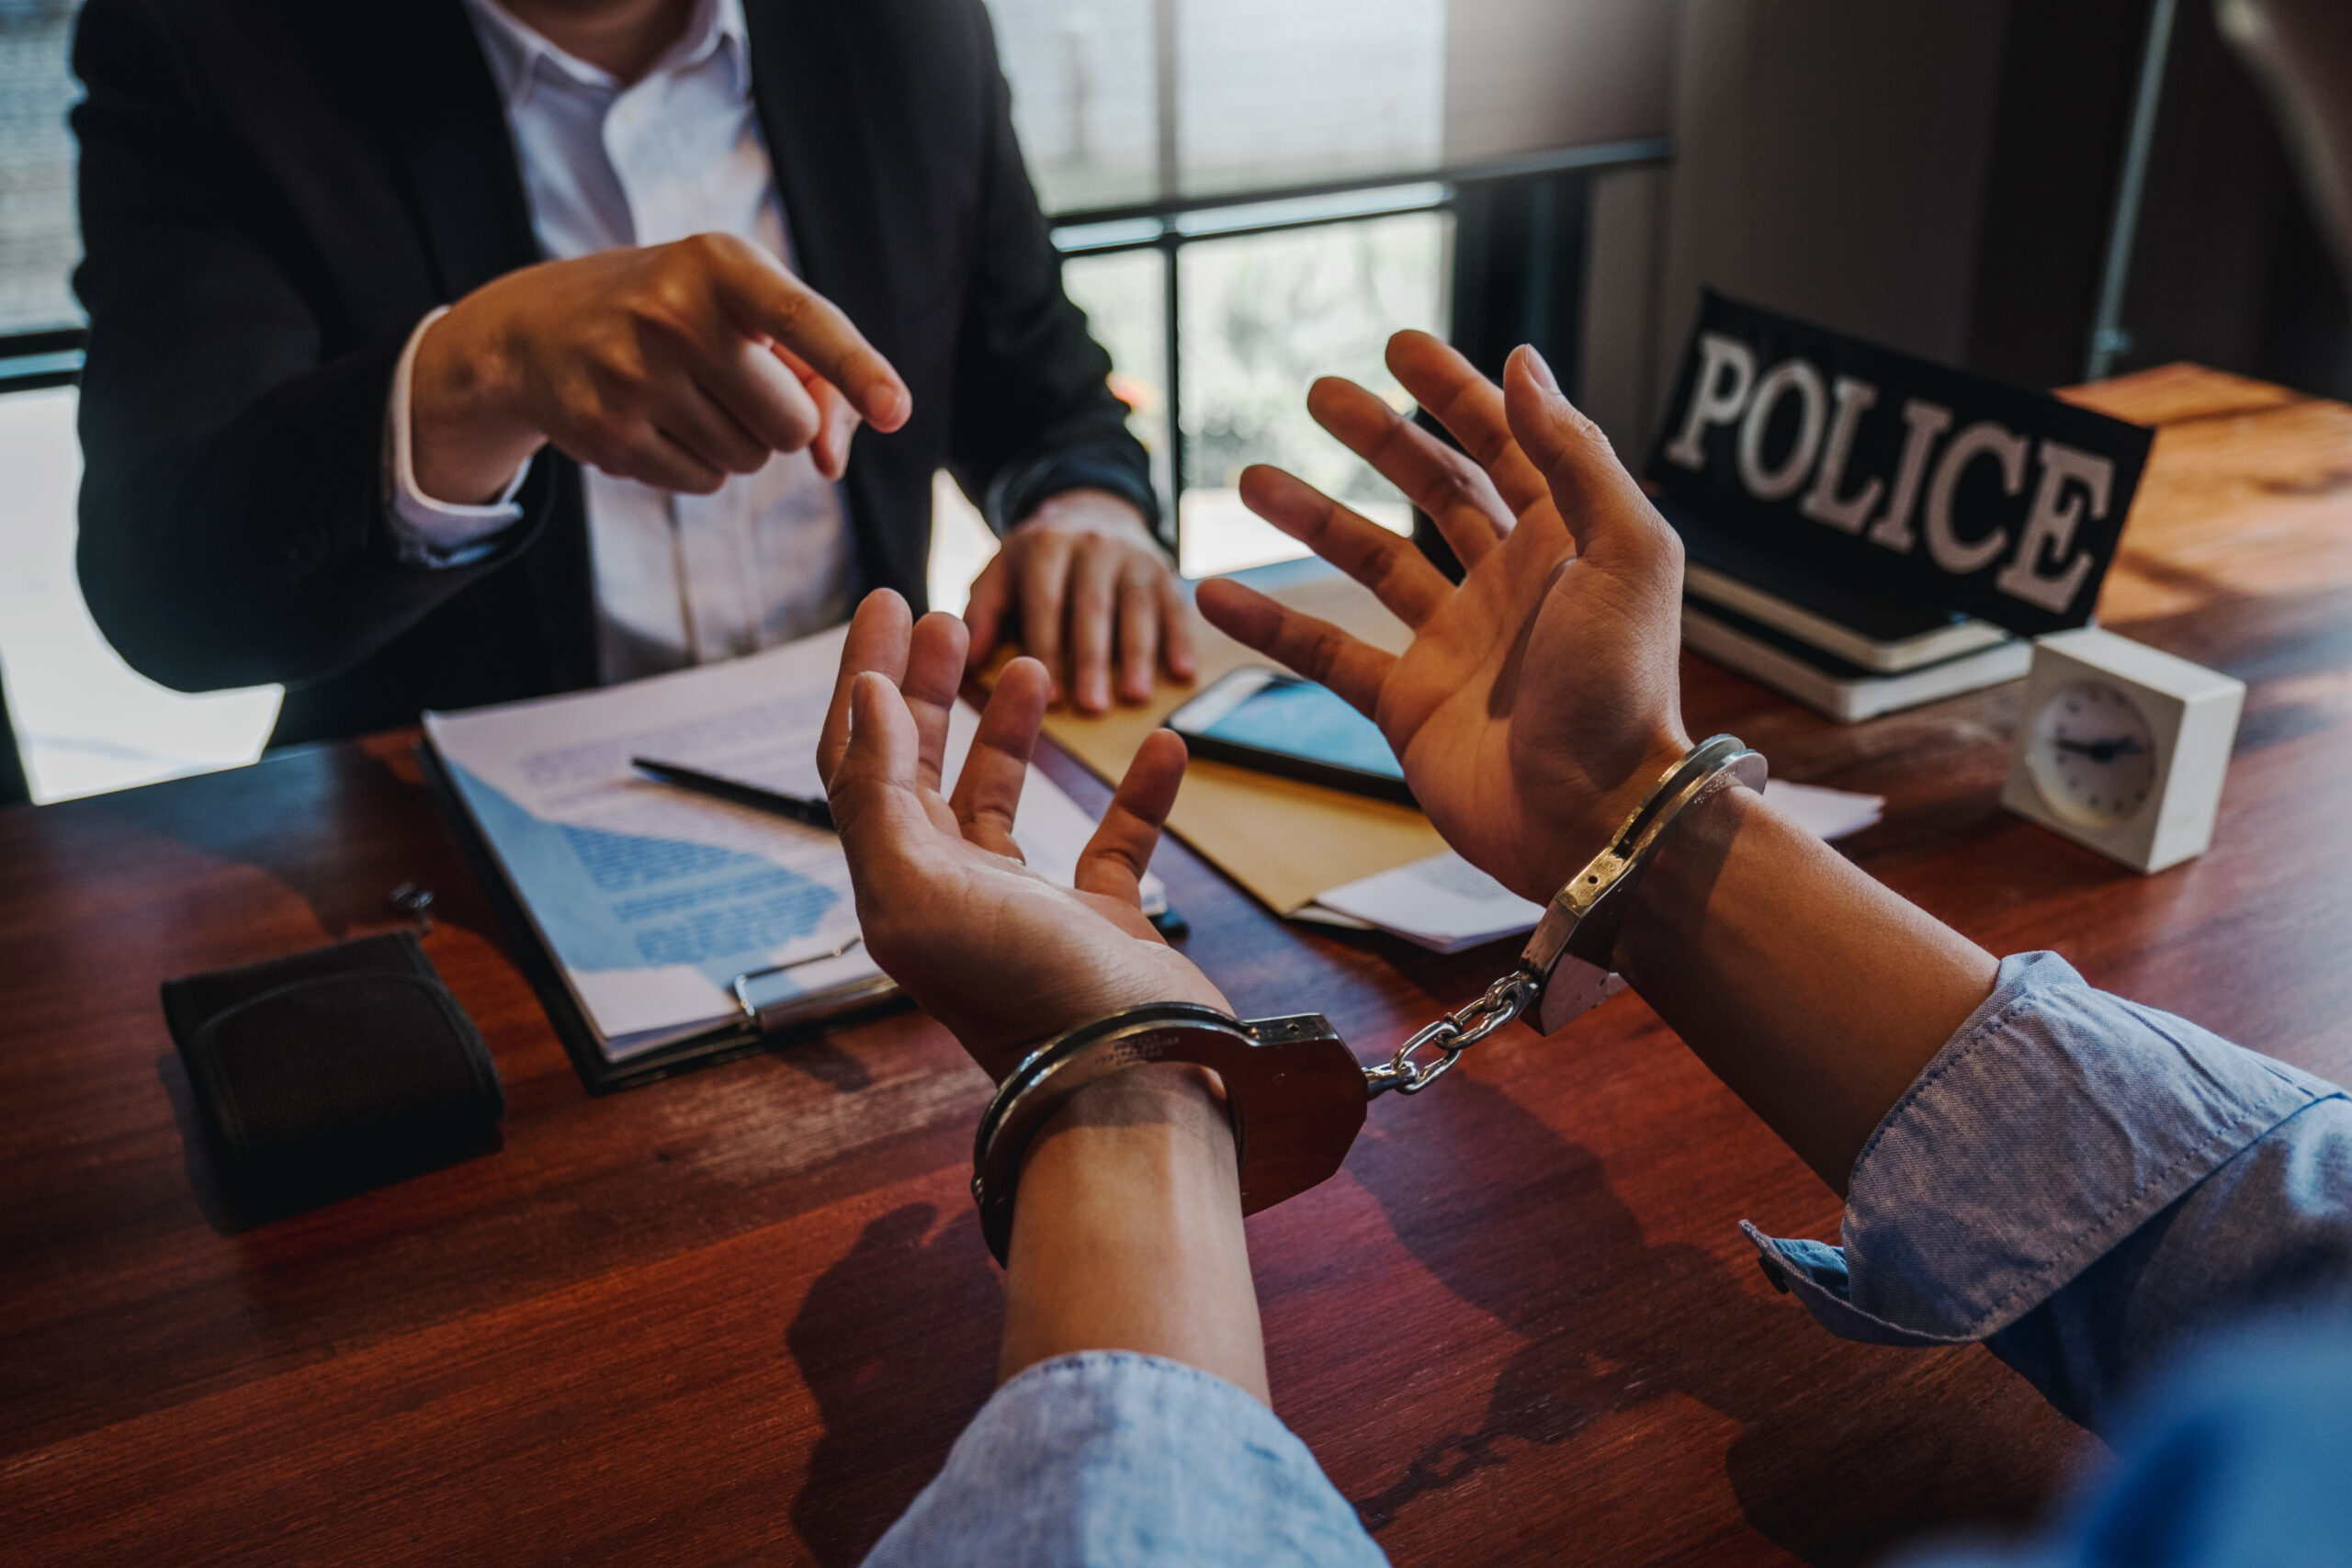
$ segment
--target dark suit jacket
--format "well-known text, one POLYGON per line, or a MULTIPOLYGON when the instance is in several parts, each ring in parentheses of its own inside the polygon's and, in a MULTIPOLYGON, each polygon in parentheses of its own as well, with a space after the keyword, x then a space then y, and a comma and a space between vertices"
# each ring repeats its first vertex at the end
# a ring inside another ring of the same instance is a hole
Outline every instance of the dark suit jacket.
POLYGON ((23 803, 28 799, 28 784, 23 766, 21 753, 9 718, 4 692, 0 692, 0 807, 23 803))
MULTIPOLYGON (((548 452, 535 463, 515 536, 487 561, 443 571, 401 564, 387 537, 381 444, 389 380, 406 337, 425 310, 539 257, 501 101, 458 0, 88 0, 74 56, 88 96, 76 111, 85 258, 75 282, 91 321, 82 399, 81 582, 97 623, 134 668, 183 691, 283 681, 290 689, 275 739, 285 741, 410 722, 416 713, 583 686, 595 679, 591 572, 578 468, 548 452)), ((845 485, 865 580, 922 604, 933 472, 947 466, 1001 529, 1055 490, 1102 484, 1150 506, 1148 466, 1105 383, 1109 362, 1060 288, 1057 259, 1021 163, 987 16, 979 0, 746 0, 755 94, 802 276, 845 311, 907 380, 916 412, 899 434, 858 435, 845 485)))

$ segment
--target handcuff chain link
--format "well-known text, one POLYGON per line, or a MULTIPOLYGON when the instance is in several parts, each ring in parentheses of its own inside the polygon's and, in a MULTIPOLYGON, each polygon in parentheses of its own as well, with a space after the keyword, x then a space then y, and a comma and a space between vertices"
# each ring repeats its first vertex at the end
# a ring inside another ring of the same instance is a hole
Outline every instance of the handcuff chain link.
POLYGON ((1766 783, 1765 759, 1731 735, 1717 735, 1691 748, 1650 789, 1603 850, 1554 896, 1513 973, 1494 981, 1479 998, 1418 1031, 1399 1046, 1385 1064, 1363 1070, 1368 1100, 1390 1091, 1416 1095, 1444 1075, 1468 1048, 1536 1008, 1555 970, 1589 926, 1612 941, 1623 894, 1640 877, 1664 832, 1684 811, 1735 782, 1760 791, 1766 783), (1425 1060, 1421 1054, 1433 1048, 1437 1056, 1425 1060))
POLYGON ((1368 1099, 1393 1090, 1409 1096, 1427 1089, 1454 1065, 1464 1052, 1521 1016, 1540 994, 1540 982, 1523 968, 1493 982, 1480 997, 1418 1031, 1398 1047, 1385 1065, 1365 1070, 1368 1099), (1432 1046, 1439 1054, 1433 1060, 1421 1060, 1419 1054, 1432 1046))

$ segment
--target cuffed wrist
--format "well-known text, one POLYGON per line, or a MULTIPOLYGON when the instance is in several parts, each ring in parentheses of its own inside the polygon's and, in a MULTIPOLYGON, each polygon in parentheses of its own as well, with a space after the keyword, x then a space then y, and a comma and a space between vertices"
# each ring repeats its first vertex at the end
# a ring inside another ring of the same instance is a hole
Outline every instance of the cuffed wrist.
POLYGON ((1577 839, 1588 847, 1575 862, 1559 869, 1562 881, 1580 868, 1615 839, 1648 795, 1668 777, 1693 750, 1694 741, 1678 729, 1661 729, 1649 744, 1638 764, 1624 779, 1604 790, 1586 814, 1577 839))
MULTIPOLYGON (((1644 799, 1675 771, 1694 748, 1688 737, 1673 730, 1661 730, 1645 750, 1638 763, 1619 781, 1601 789, 1586 807, 1568 815, 1563 827, 1555 834, 1541 863, 1534 867, 1533 882, 1540 890, 1526 895, 1538 902, 1547 901, 1615 840, 1644 799)), ((1686 830, 1679 822, 1668 830, 1675 835, 1686 830)), ((1659 846, 1662 854, 1672 841, 1670 837, 1659 846)))
POLYGON ((1081 1088, 1042 1128, 1029 1153, 1061 1133, 1082 1128, 1160 1123, 1224 1131, 1229 1149, 1230 1123, 1222 1090, 1212 1073, 1195 1065, 1180 1062, 1140 1062, 1081 1088))

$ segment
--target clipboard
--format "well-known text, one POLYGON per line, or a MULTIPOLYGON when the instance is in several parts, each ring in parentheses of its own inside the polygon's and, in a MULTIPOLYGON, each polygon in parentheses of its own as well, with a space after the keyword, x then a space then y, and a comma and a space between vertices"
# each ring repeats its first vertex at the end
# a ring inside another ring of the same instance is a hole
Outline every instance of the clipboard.
MULTIPOLYGON (((896 985, 883 976, 859 986, 790 998, 798 1008, 775 1003, 763 1009, 751 998, 755 981, 798 965, 764 966, 738 975, 729 988, 741 1016, 618 1062, 606 1057, 550 953, 462 802, 445 765, 429 740, 419 739, 414 750, 429 793, 453 832, 467 863, 489 900, 512 952, 586 1089, 594 1096, 633 1088, 761 1051, 790 1047, 911 1005, 896 985)), ((818 962, 837 953, 809 955, 797 963, 818 962)))

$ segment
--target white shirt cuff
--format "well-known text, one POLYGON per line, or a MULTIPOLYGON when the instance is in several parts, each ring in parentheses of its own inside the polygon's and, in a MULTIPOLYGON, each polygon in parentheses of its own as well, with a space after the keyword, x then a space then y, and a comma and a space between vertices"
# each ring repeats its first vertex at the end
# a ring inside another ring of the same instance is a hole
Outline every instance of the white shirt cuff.
POLYGON ((435 569, 466 565, 494 552, 503 533, 522 519, 523 508, 513 500, 529 474, 532 459, 525 459, 495 502, 485 504, 452 504, 424 495, 414 479, 412 418, 412 386, 414 361, 424 333, 449 310, 446 305, 426 313, 413 332, 395 367, 386 413, 386 514, 401 559, 435 569))

